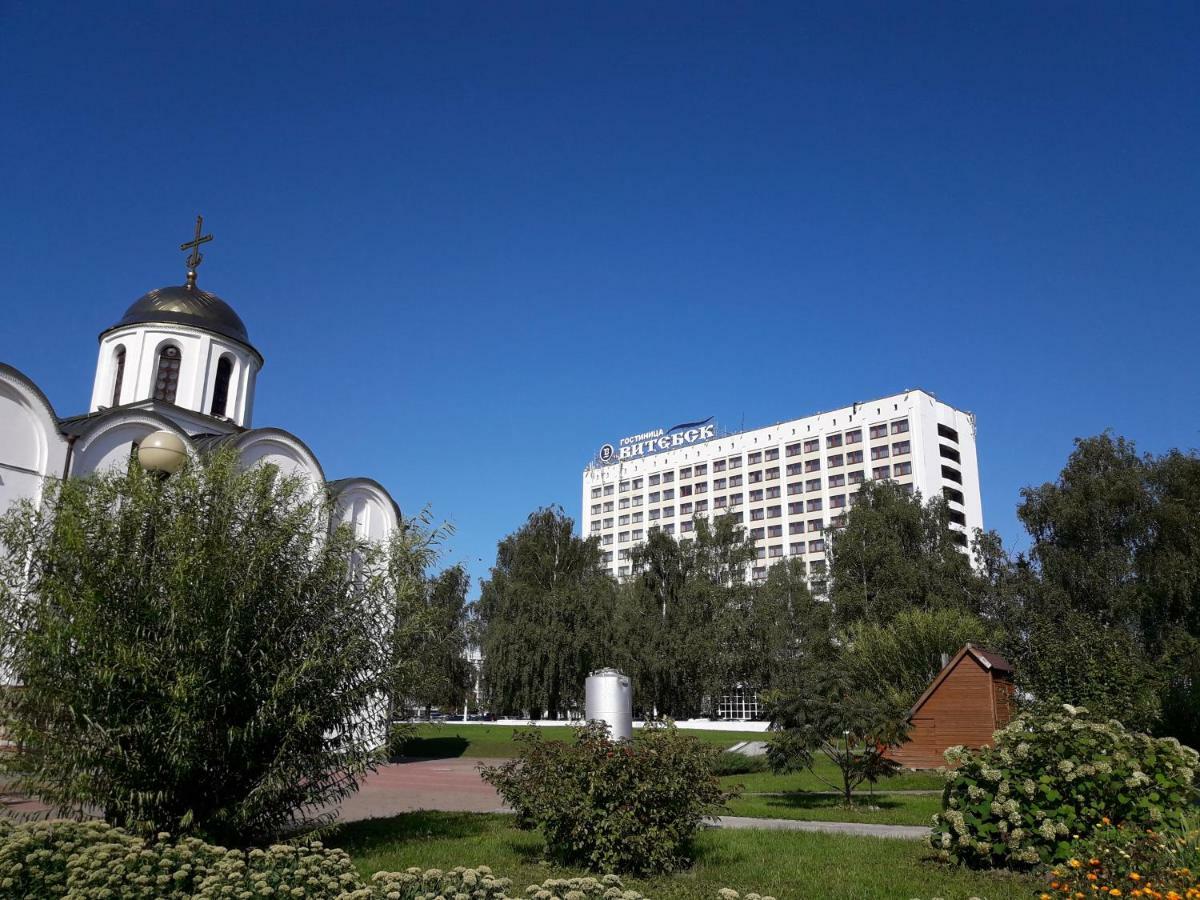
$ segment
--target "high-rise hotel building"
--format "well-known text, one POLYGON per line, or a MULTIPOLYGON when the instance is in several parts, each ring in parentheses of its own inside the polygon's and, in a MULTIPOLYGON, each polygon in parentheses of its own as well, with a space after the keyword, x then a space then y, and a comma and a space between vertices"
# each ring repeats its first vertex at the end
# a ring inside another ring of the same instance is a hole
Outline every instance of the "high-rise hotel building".
POLYGON ((681 539, 694 529, 694 517, 733 514, 755 539, 758 557, 750 576, 761 579, 773 562, 792 557, 804 560, 815 589, 822 589, 826 567, 826 532, 843 518, 861 482, 889 478, 927 498, 941 496, 948 501, 952 528, 965 548, 975 529, 983 526, 973 415, 945 404, 923 390, 910 391, 748 431, 724 434, 709 420, 656 429, 604 445, 583 473, 582 534, 598 537, 610 572, 619 578, 631 573, 630 551, 658 528, 681 539))

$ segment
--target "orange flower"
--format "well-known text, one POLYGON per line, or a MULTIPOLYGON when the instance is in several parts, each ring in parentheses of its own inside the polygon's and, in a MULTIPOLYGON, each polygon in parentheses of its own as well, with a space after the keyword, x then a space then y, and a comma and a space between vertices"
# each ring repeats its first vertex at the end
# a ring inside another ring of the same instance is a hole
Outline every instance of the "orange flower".
POLYGON ((1141 878, 1140 874, 1136 872, 1131 872, 1128 877, 1135 882, 1140 880, 1141 878))

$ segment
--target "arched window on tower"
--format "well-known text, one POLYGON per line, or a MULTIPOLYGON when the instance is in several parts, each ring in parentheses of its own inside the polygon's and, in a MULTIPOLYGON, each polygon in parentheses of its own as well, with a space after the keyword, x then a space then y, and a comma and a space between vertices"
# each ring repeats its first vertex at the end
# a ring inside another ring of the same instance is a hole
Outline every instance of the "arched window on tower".
POLYGON ((126 356, 126 349, 122 346, 117 349, 115 356, 115 372, 113 384, 113 389, 111 405, 116 406, 120 404, 126 356))
POLYGON ((179 376, 181 357, 179 348, 172 345, 164 346, 159 354, 153 398, 171 403, 175 402, 179 376))
POLYGON ((210 414, 214 416, 225 416, 227 404, 230 380, 232 373, 232 362, 230 356, 221 356, 217 368, 210 414))

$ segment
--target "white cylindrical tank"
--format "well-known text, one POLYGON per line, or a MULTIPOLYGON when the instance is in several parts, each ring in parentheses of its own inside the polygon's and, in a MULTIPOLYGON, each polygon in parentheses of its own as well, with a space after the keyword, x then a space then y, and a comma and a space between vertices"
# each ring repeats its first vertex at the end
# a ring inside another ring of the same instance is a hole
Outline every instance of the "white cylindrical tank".
POLYGON ((608 724, 610 736, 615 740, 630 740, 632 736, 632 691, 630 678, 613 667, 592 671, 585 682, 585 717, 587 721, 599 721, 608 724))

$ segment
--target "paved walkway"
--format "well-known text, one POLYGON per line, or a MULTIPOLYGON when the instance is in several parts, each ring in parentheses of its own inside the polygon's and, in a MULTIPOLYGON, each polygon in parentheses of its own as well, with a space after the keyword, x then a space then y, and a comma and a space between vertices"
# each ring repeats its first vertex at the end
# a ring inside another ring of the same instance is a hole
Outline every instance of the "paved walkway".
POLYGON ((930 829, 925 826, 914 826, 816 821, 730 816, 722 816, 715 820, 716 827, 736 829, 756 829, 835 833, 909 840, 923 840, 929 835, 930 829))

